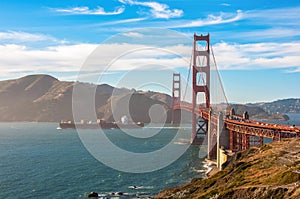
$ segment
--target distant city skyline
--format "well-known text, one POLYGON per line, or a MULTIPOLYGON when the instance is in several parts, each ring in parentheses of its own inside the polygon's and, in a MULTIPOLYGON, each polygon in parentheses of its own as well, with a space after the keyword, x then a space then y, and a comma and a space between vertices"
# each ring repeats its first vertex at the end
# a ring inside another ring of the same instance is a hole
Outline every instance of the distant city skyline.
POLYGON ((111 58, 122 57, 109 67, 102 62, 89 72, 99 75, 104 72, 101 81, 96 83, 105 83, 121 87, 150 89, 142 83, 150 74, 154 76, 153 81, 164 78, 156 84, 169 85, 172 79, 171 71, 181 72, 186 79, 189 65, 185 60, 189 60, 192 48, 193 33, 211 35, 211 42, 224 88, 229 102, 243 103, 252 102, 272 101, 288 98, 300 98, 300 92, 298 86, 300 82, 300 2, 272 0, 265 2, 255 0, 250 2, 236 1, 205 0, 201 1, 195 0, 157 0, 153 1, 141 0, 121 0, 99 1, 80 0, 76 1, 66 0, 67 1, 1 0, 0 5, 0 67, 1 73, 0 80, 12 79, 32 74, 49 74, 61 80, 76 81, 78 73, 87 62, 87 58, 96 48, 103 49, 103 59, 106 55, 111 58), (144 70, 148 72, 133 73, 139 79, 135 81, 115 81, 131 73, 135 68, 137 56, 140 61, 145 60, 144 70), (127 49, 139 49, 126 56, 119 54, 127 49), (158 42, 156 50, 144 48, 148 45, 152 45, 158 42), (167 52, 180 52, 180 58, 174 55, 170 56, 167 52), (166 40, 166 34, 165 28, 171 31, 166 40))

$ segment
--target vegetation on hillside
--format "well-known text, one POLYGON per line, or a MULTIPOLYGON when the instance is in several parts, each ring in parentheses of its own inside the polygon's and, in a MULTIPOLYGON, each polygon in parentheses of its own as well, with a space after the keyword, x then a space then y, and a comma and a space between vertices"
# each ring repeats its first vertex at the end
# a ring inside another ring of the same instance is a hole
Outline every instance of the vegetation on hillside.
POLYGON ((281 113, 300 113, 300 99, 281 99, 283 100, 279 100, 272 102, 265 103, 261 103, 247 104, 250 106, 260 107, 268 113, 272 114, 281 113))
POLYGON ((282 142, 273 142, 275 143, 265 145, 259 148, 251 148, 245 151, 236 154, 229 165, 223 170, 205 179, 194 179, 189 183, 185 185, 165 190, 158 194, 156 198, 195 198, 228 199, 236 198, 234 199, 273 198, 299 198, 300 194, 300 139, 290 139, 282 142))
POLYGON ((231 107, 235 109, 236 114, 242 115, 243 113, 247 111, 249 115, 250 118, 252 119, 277 120, 287 120, 290 118, 286 115, 281 113, 269 113, 262 108, 257 106, 242 105, 238 104, 231 105, 231 107))
MULTIPOLYGON (((99 119, 103 118, 110 121, 119 120, 126 112, 122 112, 125 105, 122 102, 130 96, 130 114, 134 116, 137 120, 145 122, 149 121, 148 108, 155 104, 160 104, 168 110, 170 106, 171 98, 169 95, 156 92, 151 92, 137 91, 124 88, 115 88, 107 84, 97 85, 88 83, 60 81, 52 76, 46 75, 30 75, 18 79, 2 81, 0 83, 0 121, 27 121, 50 122, 58 122, 62 120, 73 120, 72 107, 72 102, 73 98, 72 93, 75 86, 82 88, 83 93, 91 93, 91 91, 95 91, 95 111, 99 119), (119 118, 113 118, 112 114, 112 110, 119 112, 119 118), (111 105, 115 103, 115 107, 111 105)), ((89 118, 83 117, 82 120, 92 120, 96 118, 89 118)), ((83 101, 85 96, 83 95, 83 101)))

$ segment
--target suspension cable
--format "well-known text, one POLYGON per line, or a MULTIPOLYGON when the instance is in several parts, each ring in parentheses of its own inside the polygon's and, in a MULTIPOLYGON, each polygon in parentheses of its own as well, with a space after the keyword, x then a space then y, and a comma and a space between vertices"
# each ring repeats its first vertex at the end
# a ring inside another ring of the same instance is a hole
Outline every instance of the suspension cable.
POLYGON ((221 79, 218 69, 214 53, 212 45, 211 46, 212 54, 214 63, 216 68, 216 72, 218 79, 219 80, 222 91, 225 98, 226 103, 229 108, 230 106, 228 102, 227 96, 225 95, 225 91, 223 85, 221 81, 221 79))
POLYGON ((189 81, 190 79, 190 77, 192 65, 193 54, 194 48, 193 46, 192 51, 190 58, 190 62, 189 66, 188 75, 186 83, 186 86, 184 92, 183 101, 185 101, 186 96, 188 88, 189 81))

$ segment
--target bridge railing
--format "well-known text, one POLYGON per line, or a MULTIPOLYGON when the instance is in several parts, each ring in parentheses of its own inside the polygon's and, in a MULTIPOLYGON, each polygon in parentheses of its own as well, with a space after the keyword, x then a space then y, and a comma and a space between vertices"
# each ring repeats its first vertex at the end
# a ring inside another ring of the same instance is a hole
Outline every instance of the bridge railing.
POLYGON ((225 122, 230 123, 249 126, 259 128, 274 130, 285 132, 298 133, 300 133, 300 127, 296 126, 289 126, 280 124, 276 124, 264 122, 256 121, 257 120, 244 119, 239 117, 238 119, 230 117, 229 117, 225 119, 225 122))
MULTIPOLYGON (((224 115, 224 119, 225 123, 235 125, 250 127, 253 129, 259 129, 263 132, 264 129, 266 134, 267 130, 271 131, 292 134, 299 138, 300 134, 300 127, 296 126, 290 126, 279 124, 274 124, 255 120, 245 119, 243 116, 239 115, 224 115)), ((195 109, 195 114, 207 120, 209 119, 209 109, 205 108, 205 105, 201 106, 197 106, 195 109)), ((180 101, 179 103, 175 104, 173 108, 176 109, 183 109, 192 112, 193 108, 191 103, 180 101)), ((210 122, 214 123, 212 124, 217 124, 218 116, 218 114, 212 111, 211 110, 210 122)), ((266 137, 270 137, 272 136, 268 136, 266 137)), ((244 130, 243 133, 245 133, 244 130)), ((285 136, 288 137, 290 136, 285 136)))

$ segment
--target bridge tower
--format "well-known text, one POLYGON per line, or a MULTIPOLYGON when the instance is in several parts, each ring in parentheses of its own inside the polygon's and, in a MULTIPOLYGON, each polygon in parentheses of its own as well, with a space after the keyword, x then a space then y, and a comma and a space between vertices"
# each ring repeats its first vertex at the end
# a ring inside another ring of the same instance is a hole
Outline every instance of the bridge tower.
POLYGON ((191 141, 193 144, 197 144, 201 142, 203 138, 203 135, 206 135, 208 131, 208 121, 200 117, 197 120, 195 112, 197 104, 197 93, 204 93, 205 97, 205 108, 208 109, 210 108, 210 94, 209 90, 210 86, 210 35, 203 36, 202 34, 199 36, 194 33, 193 55, 192 66, 193 66, 192 73, 192 82, 193 86, 192 101, 192 134, 191 141), (205 49, 199 50, 197 48, 197 41, 201 41, 206 43, 205 49), (204 60, 204 63, 201 63, 201 60, 204 60))
POLYGON ((180 103, 181 99, 181 80, 180 73, 173 73, 173 77, 172 94, 172 119, 171 117, 172 121, 170 122, 175 123, 175 112, 174 107, 175 105, 180 103))

